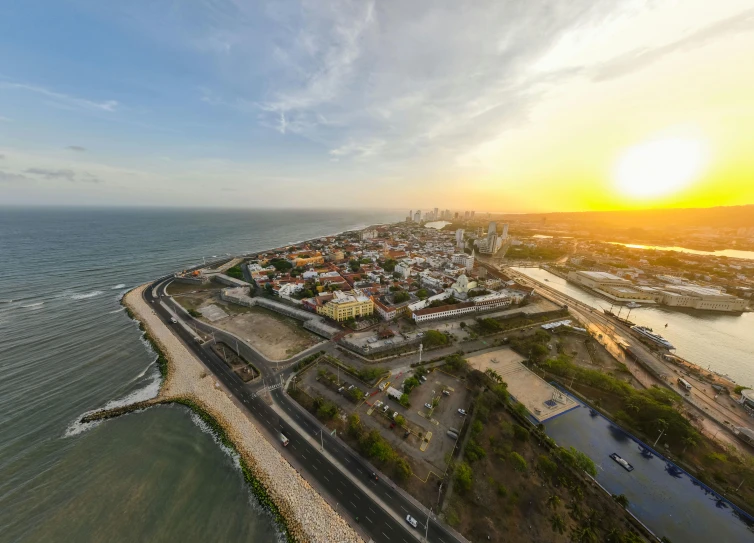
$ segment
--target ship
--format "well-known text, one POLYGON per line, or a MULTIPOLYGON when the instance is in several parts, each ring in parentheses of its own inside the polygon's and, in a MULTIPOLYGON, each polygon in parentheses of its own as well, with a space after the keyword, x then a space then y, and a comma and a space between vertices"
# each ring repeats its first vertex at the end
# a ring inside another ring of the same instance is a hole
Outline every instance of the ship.
POLYGON ((634 467, 628 462, 616 453, 613 453, 609 455, 613 460, 626 470, 630 472, 631 471, 633 471, 634 467))
POLYGON ((641 335, 659 345, 669 350, 674 350, 675 348, 670 342, 660 335, 653 332, 651 328, 646 327, 636 325, 638 326, 632 326, 631 329, 641 335))

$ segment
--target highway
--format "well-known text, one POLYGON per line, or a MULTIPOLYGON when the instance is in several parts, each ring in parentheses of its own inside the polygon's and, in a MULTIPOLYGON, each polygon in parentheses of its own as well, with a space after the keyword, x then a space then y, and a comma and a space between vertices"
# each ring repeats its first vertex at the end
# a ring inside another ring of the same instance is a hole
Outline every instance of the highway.
MULTIPOLYGON (((404 496, 386 477, 374 482, 369 476, 373 469, 349 447, 325 431, 321 434, 322 425, 279 389, 272 391, 271 396, 278 408, 286 411, 291 420, 295 420, 296 427, 291 426, 256 394, 262 386, 262 379, 269 384, 291 373, 292 368, 276 373, 269 362, 247 347, 241 349, 243 355, 259 369, 262 378, 247 384, 234 374, 212 350, 209 342, 197 343, 191 330, 171 323, 172 313, 160 302, 168 299, 165 289, 171 278, 161 278, 144 290, 144 298, 157 314, 216 377, 239 401, 258 424, 260 430, 265 431, 271 441, 315 488, 327 490, 329 500, 341 513, 345 510, 352 519, 359 518, 357 531, 366 531, 374 542, 403 542, 424 541, 425 530, 430 542, 450 543, 463 542, 433 517, 428 521, 426 509, 404 496), (350 477, 339 470, 320 450, 320 440, 329 455, 335 458, 350 477), (404 520, 408 513, 420 523, 417 529, 413 528, 404 520), (290 440, 289 446, 284 448, 279 442, 280 430, 290 440), (362 485, 369 489, 370 494, 364 491, 362 485), (393 511, 383 510, 384 504, 393 511)), ((220 337, 229 345, 233 345, 233 340, 220 337)))

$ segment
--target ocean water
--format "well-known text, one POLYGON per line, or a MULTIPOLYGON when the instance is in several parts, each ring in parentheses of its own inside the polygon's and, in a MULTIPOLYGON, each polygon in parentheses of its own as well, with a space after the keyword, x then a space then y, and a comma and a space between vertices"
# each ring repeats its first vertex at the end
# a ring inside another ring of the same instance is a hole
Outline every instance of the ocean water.
POLYGON ((155 395, 160 384, 154 358, 136 325, 126 314, 118 301, 128 289, 156 277, 202 262, 202 258, 254 251, 368 225, 399 220, 402 212, 376 211, 184 210, 132 209, 0 209, 0 541, 105 541, 110 542, 273 541, 277 536, 272 520, 259 510, 244 484, 234 459, 218 445, 187 410, 179 407, 160 407, 84 428, 75 422, 83 413, 110 404, 134 401, 155 395))

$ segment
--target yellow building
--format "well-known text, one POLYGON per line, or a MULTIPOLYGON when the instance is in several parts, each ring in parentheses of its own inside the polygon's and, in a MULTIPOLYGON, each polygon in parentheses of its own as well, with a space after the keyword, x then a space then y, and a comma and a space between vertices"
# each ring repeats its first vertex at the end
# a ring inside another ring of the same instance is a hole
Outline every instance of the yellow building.
POLYGON ((352 317, 373 315, 374 309, 374 304, 371 298, 362 293, 359 289, 348 292, 335 291, 333 299, 322 306, 316 308, 317 313, 340 322, 352 317))
POLYGON ((288 256, 289 261, 296 267, 303 267, 310 264, 319 264, 324 263, 324 257, 318 252, 307 252, 309 253, 293 254, 288 256))

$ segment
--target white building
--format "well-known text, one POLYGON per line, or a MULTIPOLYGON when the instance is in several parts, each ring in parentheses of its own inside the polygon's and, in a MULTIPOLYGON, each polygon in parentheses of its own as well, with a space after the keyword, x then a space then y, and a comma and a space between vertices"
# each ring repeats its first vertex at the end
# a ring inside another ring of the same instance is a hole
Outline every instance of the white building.
POLYGON ((407 279, 410 274, 411 266, 405 262, 401 262, 396 266, 394 271, 400 275, 403 279, 407 279))
POLYGON ((474 266, 475 257, 472 253, 471 255, 464 253, 457 253, 452 255, 451 260, 453 264, 464 266, 467 270, 471 270, 474 266))

